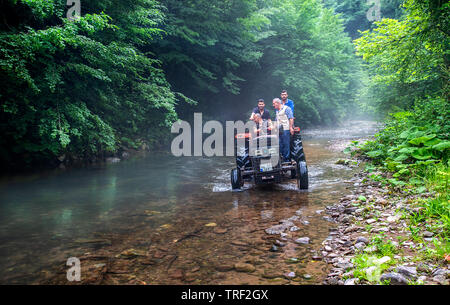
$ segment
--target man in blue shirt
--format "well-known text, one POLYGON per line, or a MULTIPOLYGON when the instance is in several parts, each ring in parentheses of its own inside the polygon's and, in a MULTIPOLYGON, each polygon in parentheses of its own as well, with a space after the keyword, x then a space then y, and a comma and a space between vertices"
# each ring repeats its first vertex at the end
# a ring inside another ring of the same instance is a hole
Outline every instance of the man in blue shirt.
POLYGON ((292 112, 293 115, 294 113, 294 104, 292 100, 288 99, 288 94, 286 90, 283 90, 281 93, 281 99, 284 105, 285 105, 291 108, 292 112))

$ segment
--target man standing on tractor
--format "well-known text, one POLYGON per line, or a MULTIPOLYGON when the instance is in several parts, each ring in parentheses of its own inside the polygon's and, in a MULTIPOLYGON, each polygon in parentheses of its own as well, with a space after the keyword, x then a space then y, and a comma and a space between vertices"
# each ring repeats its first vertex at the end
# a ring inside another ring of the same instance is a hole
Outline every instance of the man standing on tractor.
POLYGON ((290 139, 291 135, 294 135, 294 120, 293 113, 291 108, 283 104, 279 98, 275 98, 273 101, 273 106, 276 111, 276 119, 279 131, 279 138, 280 152, 282 156, 284 162, 290 162, 290 139))
POLYGON ((255 114, 260 114, 262 120, 266 120, 270 122, 268 123, 271 123, 271 119, 269 111, 265 109, 265 103, 263 99, 259 99, 258 102, 258 106, 254 108, 251 115, 250 120, 255 120, 255 114))
POLYGON ((288 99, 288 94, 286 90, 283 90, 281 93, 281 99, 283 104, 291 108, 292 112, 293 116, 294 114, 294 104, 292 100, 288 99))

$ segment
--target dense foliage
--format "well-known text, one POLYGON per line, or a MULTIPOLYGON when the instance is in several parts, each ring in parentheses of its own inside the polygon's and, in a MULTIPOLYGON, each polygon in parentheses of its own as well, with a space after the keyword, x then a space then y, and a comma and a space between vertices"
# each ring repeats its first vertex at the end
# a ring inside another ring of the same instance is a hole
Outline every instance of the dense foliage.
POLYGON ((344 31, 343 20, 325 7, 320 0, 233 0, 217 1, 195 0, 81 1, 81 17, 72 22, 66 18, 67 8, 64 1, 52 0, 2 0, 1 5, 0 42, 1 120, 0 159, 7 165, 22 165, 27 162, 58 163, 57 158, 68 161, 91 159, 115 153, 125 148, 137 148, 145 143, 152 148, 167 141, 171 123, 178 118, 191 119, 194 111, 203 112, 206 117, 214 119, 244 119, 258 97, 263 97, 269 101, 284 89, 288 90, 297 107, 296 115, 299 125, 337 123, 354 106, 361 69, 350 40, 344 31))
POLYGON ((362 37, 356 40, 357 50, 368 64, 371 77, 371 88, 373 96, 372 107, 380 113, 397 109, 405 111, 393 115, 387 126, 374 142, 370 142, 366 145, 367 155, 373 158, 383 160, 392 160, 402 163, 411 163, 417 160, 437 160, 448 161, 450 125, 449 121, 450 115, 448 104, 449 39, 448 32, 443 30, 448 28, 450 4, 442 2, 440 6, 436 6, 436 1, 418 0, 409 0, 404 3, 408 13, 402 21, 391 19, 385 19, 378 23, 376 29, 364 32, 362 37))
POLYGON ((189 1, 165 0, 161 3, 167 8, 167 21, 163 28, 168 35, 151 46, 153 52, 158 53, 169 81, 176 89, 199 102, 197 107, 179 107, 181 117, 190 118, 193 110, 201 110, 210 117, 216 119, 242 119, 245 112, 255 105, 257 99, 261 97, 269 101, 269 106, 273 97, 277 97, 282 89, 287 89, 297 108, 296 117, 302 126, 313 124, 334 123, 343 117, 348 107, 354 104, 354 99, 360 84, 358 80, 360 71, 359 61, 354 55, 354 49, 343 27, 343 21, 318 0, 262 1, 249 0, 209 1, 189 1))
POLYGON ((166 80, 157 60, 141 52, 139 48, 142 43, 156 39, 160 33, 159 29, 152 27, 162 18, 156 2, 151 0, 133 1, 124 1, 122 6, 105 1, 99 1, 93 6, 83 3, 83 17, 74 22, 65 19, 66 7, 59 1, 24 0, 20 1, 7 1, 3 7, 0 39, 1 123, 0 157, 5 164, 41 161, 46 162, 64 154, 69 158, 87 159, 97 155, 116 151, 120 145, 137 145, 136 139, 151 139, 155 141, 161 137, 160 127, 167 128, 176 117, 174 108, 176 97, 166 80), (109 11, 116 20, 112 22, 110 17, 101 11, 109 11))
MULTIPOLYGON (((450 118, 449 95, 449 36, 450 4, 445 1, 421 0, 406 0, 405 4, 406 14, 402 20, 385 19, 378 23, 375 29, 363 33, 362 37, 356 40, 357 50, 367 63, 370 74, 370 85, 367 98, 371 108, 379 113, 385 113, 397 110, 387 119, 385 128, 373 140, 359 146, 358 151, 372 160, 372 164, 368 169, 388 173, 381 177, 376 175, 374 178, 406 191, 419 193, 430 192, 429 200, 415 202, 421 212, 412 215, 411 222, 420 225, 424 223, 443 237, 447 246, 450 232, 449 180, 450 172, 450 118)), ((413 225, 412 232, 417 229, 413 225)))

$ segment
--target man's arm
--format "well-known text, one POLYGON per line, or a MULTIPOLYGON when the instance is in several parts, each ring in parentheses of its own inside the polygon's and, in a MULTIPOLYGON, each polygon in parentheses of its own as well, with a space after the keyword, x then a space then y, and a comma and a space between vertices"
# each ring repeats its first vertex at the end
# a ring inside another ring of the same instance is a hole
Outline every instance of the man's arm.
POLYGON ((292 109, 289 107, 286 108, 286 113, 287 117, 289 120, 289 127, 291 135, 294 135, 294 119, 292 109))

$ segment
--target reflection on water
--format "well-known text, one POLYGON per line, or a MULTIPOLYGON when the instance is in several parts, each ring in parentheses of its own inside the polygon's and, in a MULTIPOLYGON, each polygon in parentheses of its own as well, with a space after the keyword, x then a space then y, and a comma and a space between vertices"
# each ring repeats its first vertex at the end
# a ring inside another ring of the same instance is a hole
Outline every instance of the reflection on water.
MULTIPOLYGON (((78 169, 50 174, 27 176, 0 183, 0 283, 35 283, 52 277, 56 265, 61 266, 68 257, 98 252, 111 254, 115 251, 140 247, 157 258, 153 264, 141 264, 143 269, 132 269, 137 277, 151 270, 153 283, 269 283, 274 279, 268 275, 276 264, 278 270, 291 271, 292 266, 283 262, 290 258, 298 258, 304 261, 297 269, 314 275, 313 282, 320 282, 320 275, 325 273, 326 266, 318 262, 312 263, 308 259, 319 247, 332 225, 314 212, 335 201, 347 186, 343 181, 353 176, 353 169, 334 164, 341 155, 339 151, 348 141, 373 134, 375 126, 368 122, 352 123, 348 126, 327 130, 304 130, 304 144, 310 176, 310 189, 306 192, 298 191, 295 180, 271 187, 257 188, 247 184, 242 192, 230 192, 229 171, 235 165, 233 158, 175 158, 167 154, 151 155, 122 162, 86 169, 78 169), (300 249, 289 242, 277 253, 269 252, 271 241, 263 230, 293 215, 300 208, 302 212, 299 235, 311 237, 311 245, 300 249), (217 264, 235 263, 243 260, 250 261, 258 268, 252 274, 227 270, 218 272, 217 264), (190 235, 181 242, 175 242, 195 228, 199 228, 193 239, 190 235), (171 276, 169 271, 182 270, 182 276, 171 276), (210 230, 203 226, 213 222, 217 226, 210 230), (174 254, 166 251, 176 253, 175 259, 164 260, 174 254), (200 270, 189 273, 190 268, 200 270)), ((118 276, 112 278, 107 283, 127 282, 118 276)))

